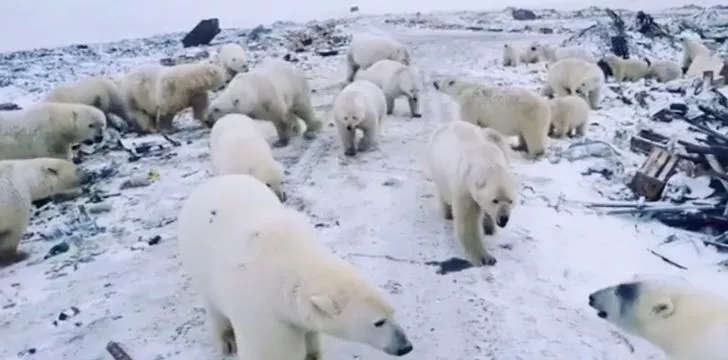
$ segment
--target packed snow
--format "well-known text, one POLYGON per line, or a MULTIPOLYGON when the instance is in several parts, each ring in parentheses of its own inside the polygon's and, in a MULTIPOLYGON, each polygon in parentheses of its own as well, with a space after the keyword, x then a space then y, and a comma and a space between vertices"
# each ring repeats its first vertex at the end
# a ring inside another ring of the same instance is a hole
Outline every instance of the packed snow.
MULTIPOLYGON (((601 12, 593 9, 576 14, 553 14, 534 21, 515 21, 505 12, 470 12, 350 17, 328 23, 344 36, 356 33, 385 33, 408 45, 424 88, 422 118, 410 118, 405 99, 398 100, 394 115, 385 118, 380 149, 350 158, 344 156, 327 112, 345 77, 345 55, 321 56, 309 51, 295 53, 283 46, 285 34, 312 26, 283 22, 257 30, 225 29, 208 48, 214 54, 216 43, 239 42, 246 44, 256 64, 268 57, 286 56, 307 73, 317 114, 330 123, 313 142, 298 137, 287 147, 273 151, 286 167, 287 204, 309 215, 325 245, 356 266, 386 292, 415 347, 408 358, 460 360, 481 359, 516 360, 545 359, 665 359, 659 350, 640 339, 624 336, 587 306, 587 294, 599 288, 643 276, 675 276, 718 289, 728 279, 718 263, 727 258, 699 241, 707 235, 675 229, 654 220, 601 214, 587 208, 585 203, 630 199, 632 195, 625 185, 646 157, 629 151, 628 137, 646 124, 669 134, 682 134, 687 126, 651 122, 645 109, 623 103, 616 92, 606 87, 600 109, 592 112, 586 139, 552 140, 546 156, 533 161, 519 152, 512 165, 521 183, 518 202, 509 224, 485 244, 499 263, 440 275, 437 263, 462 255, 454 242, 451 223, 441 219, 432 182, 424 175, 422 157, 433 128, 458 116, 454 102, 431 87, 434 80, 447 75, 485 83, 540 89, 546 76, 543 63, 504 68, 500 64, 504 43, 523 47, 535 40, 557 44, 598 21, 607 21, 601 12), (569 145, 599 139, 616 148, 600 156, 580 155, 569 145), (689 269, 685 271, 655 256, 655 252, 689 269)), ((32 256, 27 260, 0 270, 0 359, 109 359, 105 346, 110 341, 119 342, 134 359, 222 359, 205 325, 203 307, 180 266, 175 242, 176 214, 192 188, 211 176, 207 130, 186 112, 175 121, 179 131, 171 135, 178 145, 154 135, 137 140, 154 142, 151 149, 137 159, 115 145, 114 133, 81 164, 96 180, 81 198, 44 205, 35 212, 30 229, 20 246, 32 256), (62 242, 69 249, 51 256, 62 242)), ((27 107, 56 84, 95 74, 120 74, 135 66, 185 54, 199 54, 201 49, 181 49, 180 32, 141 39, 0 54, 0 98, 27 107)), ((325 358, 384 359, 387 355, 361 345, 325 338, 325 358)), ((625 85, 622 93, 649 92, 656 107, 680 98, 658 85, 641 82, 625 85)), ((680 61, 680 49, 667 46, 651 50, 650 56, 680 61)), ((713 192, 700 179, 689 179, 694 194, 713 192)), ((272 141, 276 135, 269 122, 259 124, 272 141)), ((596 55, 603 53, 602 44, 590 43, 596 55)))

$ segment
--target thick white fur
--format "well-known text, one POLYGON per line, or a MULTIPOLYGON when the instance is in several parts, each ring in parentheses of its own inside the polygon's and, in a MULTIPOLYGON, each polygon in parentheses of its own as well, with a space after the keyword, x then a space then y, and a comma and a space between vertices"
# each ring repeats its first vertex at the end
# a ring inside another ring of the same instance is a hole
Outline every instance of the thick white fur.
POLYGON ((368 80, 358 79, 344 87, 334 100, 331 112, 346 156, 354 156, 357 151, 363 152, 377 147, 381 130, 382 121, 386 112, 386 100, 384 92, 376 85, 368 80), (362 130, 362 138, 355 148, 356 129, 362 130))
POLYGON ((502 65, 506 67, 513 67, 517 66, 521 63, 521 59, 523 55, 521 51, 512 44, 505 44, 503 50, 502 65))
POLYGON ((521 58, 523 62, 531 63, 544 61, 548 63, 553 63, 560 60, 573 58, 582 60, 596 64, 596 60, 592 54, 583 48, 577 47, 556 47, 546 44, 541 44, 536 41, 531 44, 523 53, 521 58))
POLYGON ((125 102, 129 107, 132 119, 130 124, 137 132, 148 133, 157 131, 156 118, 159 106, 156 97, 159 77, 164 68, 161 64, 147 64, 136 67, 127 74, 116 79, 115 82, 120 89, 124 98, 125 102))
POLYGON ((597 109, 598 103, 600 99, 601 90, 605 82, 604 72, 595 63, 573 58, 568 59, 560 60, 550 66, 548 72, 546 85, 544 88, 544 95, 548 95, 552 94, 556 96, 574 95, 578 95, 587 100, 592 109, 597 109))
POLYGON ((463 120, 482 127, 490 127, 507 136, 519 136, 519 149, 524 149, 532 156, 538 156, 544 154, 548 141, 547 135, 550 122, 550 110, 547 100, 530 90, 516 87, 487 87, 450 78, 435 81, 435 86, 438 90, 451 96, 459 104, 460 116, 463 120))
POLYGON ((728 298, 694 286, 686 282, 660 279, 652 279, 617 285, 599 290, 590 295, 590 305, 599 312, 599 316, 629 333, 641 337, 662 349, 671 360, 724 360, 728 351, 728 298))
POLYGON ((123 96, 120 90, 111 78, 104 76, 93 76, 84 79, 69 83, 61 84, 46 94, 44 101, 50 102, 71 103, 78 103, 93 106, 97 108, 106 114, 114 114, 126 122, 130 122, 130 114, 123 96))
POLYGON ((32 202, 72 188, 78 185, 80 176, 78 168, 71 162, 64 160, 52 158, 39 157, 25 160, 6 160, 0 161, 0 264, 6 264, 23 260, 28 255, 17 251, 19 243, 29 224, 32 202))
POLYGON ((222 44, 218 49, 217 58, 217 62, 219 66, 226 70, 227 76, 227 81, 231 80, 236 74, 246 72, 250 69, 248 64, 249 60, 248 56, 245 50, 240 44, 233 43, 222 44))
POLYGON ((393 114, 396 98, 404 95, 408 100, 411 117, 421 117, 420 108, 420 100, 421 86, 413 69, 409 66, 393 60, 385 59, 376 62, 364 71, 357 72, 356 79, 361 79, 370 81, 381 88, 386 98, 387 110, 387 114, 393 114))
POLYGON ((703 77, 703 73, 706 71, 712 71, 715 78, 719 74, 726 61, 719 56, 711 55, 701 55, 703 54, 697 56, 692 60, 691 64, 686 73, 686 76, 703 77))
POLYGON ((20 111, 0 111, 0 160, 19 159, 27 159, 39 157, 51 157, 72 161, 71 146, 86 140, 102 141, 107 117, 97 108, 84 104, 45 102, 40 102, 20 111))
POLYGON ((427 157, 428 170, 435 184, 444 219, 454 219, 455 237, 464 250, 468 260, 476 266, 496 264, 496 259, 483 246, 484 234, 493 235, 496 230, 496 224, 501 228, 507 224, 515 200, 517 184, 507 165, 507 159, 499 146, 484 135, 479 127, 464 121, 455 120, 438 127, 431 137, 427 157))
POLYGON ((566 95, 568 96, 559 97, 549 100, 551 112, 551 118, 552 136, 556 138, 561 138, 568 135, 571 136, 572 131, 578 136, 583 136, 588 122, 590 110, 589 104, 581 97, 574 95, 566 95))
POLYGON ((322 126, 322 122, 315 116, 310 95, 311 91, 307 80, 301 71, 289 64, 281 60, 270 60, 263 65, 245 73, 238 74, 218 97, 212 101, 207 119, 207 123, 211 125, 224 115, 232 113, 244 114, 256 119, 271 121, 276 128, 278 139, 272 146, 280 147, 288 145, 293 134, 298 132, 298 116, 306 123, 305 139, 312 139, 322 126))
POLYGON ((366 34, 357 34, 353 36, 347 55, 347 75, 346 82, 352 82, 355 78, 357 71, 366 69, 375 63, 380 60, 387 59, 400 62, 405 65, 410 65, 411 61, 409 53, 406 47, 395 39, 386 36, 366 34))
MULTIPOLYGON (((711 57, 711 51, 698 39, 686 36, 683 36, 681 40, 683 47, 683 51, 682 68, 686 70, 690 68, 694 60, 698 57, 711 57)), ((702 72, 698 74, 694 74, 689 76, 702 76, 702 72)))
POLYGON ((682 75, 682 70, 679 64, 675 63, 677 62, 662 60, 656 60, 651 62, 646 78, 654 78, 661 82, 668 82, 680 78, 682 75))
POLYGON ((602 59, 609 67, 616 82, 628 81, 633 82, 644 78, 648 73, 649 69, 649 65, 645 60, 639 59, 624 59, 614 54, 608 54, 602 59))
POLYGON ((395 320, 392 307, 355 267, 334 255, 321 244, 316 231, 305 215, 284 207, 266 186, 248 175, 230 174, 211 178, 195 189, 184 203, 178 217, 178 242, 183 268, 191 277, 192 285, 203 299, 209 324, 216 343, 226 354, 237 352, 237 358, 243 360, 257 360, 322 359, 319 334, 323 333, 346 340, 367 344, 390 354, 403 355, 411 351, 412 347, 404 332, 395 320))
POLYGON ((271 188, 281 201, 285 201, 286 197, 283 187, 284 168, 282 164, 275 160, 270 147, 262 133, 257 127, 254 120, 245 115, 239 114, 228 114, 217 121, 212 128, 210 135, 210 143, 211 159, 213 170, 216 175, 237 173, 251 175, 271 188))

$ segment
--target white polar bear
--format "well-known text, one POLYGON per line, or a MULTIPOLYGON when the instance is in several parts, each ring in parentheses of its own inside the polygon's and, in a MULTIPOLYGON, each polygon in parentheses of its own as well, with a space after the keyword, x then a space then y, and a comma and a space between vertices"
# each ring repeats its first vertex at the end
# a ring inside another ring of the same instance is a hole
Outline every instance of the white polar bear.
POLYGON ((709 55, 697 55, 692 61, 690 66, 687 71, 685 75, 691 77, 703 77, 705 71, 712 71, 714 77, 716 77, 720 72, 725 65, 726 61, 719 56, 709 55))
POLYGON ((515 180, 508 168, 507 160, 500 147, 483 136, 479 127, 464 121, 455 120, 442 125, 437 128, 430 139, 427 157, 428 170, 435 184, 442 212, 445 219, 454 219, 455 237, 464 250, 469 261, 477 266, 495 264, 497 260, 485 248, 483 244, 484 234, 493 235, 497 227, 505 227, 508 222, 514 205, 516 185, 515 180))
POLYGON ((648 74, 650 65, 648 61, 640 59, 624 59, 614 54, 609 54, 597 62, 605 77, 613 76, 616 82, 619 83, 626 81, 634 82, 643 79, 648 74))
POLYGON ((321 333, 350 341, 367 344, 392 355, 400 356, 410 353, 414 348, 394 316, 394 310, 375 288, 350 264, 333 254, 322 245, 316 230, 305 215, 284 207, 270 190, 257 180, 247 175, 229 174, 211 178, 194 190, 184 203, 178 217, 178 240, 180 256, 184 270, 190 275, 192 285, 202 297, 216 344, 227 354, 237 353, 237 358, 243 360, 322 359, 319 337, 321 333))
POLYGON ((233 43, 222 44, 218 49, 217 58, 217 62, 219 66, 226 70, 228 82, 237 74, 247 72, 249 69, 248 61, 249 62, 248 56, 245 50, 240 44, 233 43))
POLYGON ((680 65, 672 61, 660 60, 656 60, 652 61, 649 61, 650 66, 647 75, 644 77, 649 78, 655 78, 659 82, 668 82, 680 78, 683 74, 680 65))
POLYGON ((577 95, 587 100, 592 109, 597 109, 598 103, 600 99, 601 90, 604 85, 605 81, 604 73, 597 64, 579 59, 573 58, 560 60, 550 66, 547 75, 547 81, 543 90, 543 94, 547 96, 556 95, 554 96, 577 95))
POLYGON ((357 151, 363 152, 378 146, 378 141, 381 130, 382 121, 386 112, 386 100, 385 95, 377 85, 367 80, 359 79, 347 85, 335 98, 331 112, 346 156, 355 156, 357 151), (356 129, 362 130, 362 138, 355 148, 356 129))
POLYGON ((251 175, 271 188, 281 201, 286 201, 286 195, 283 189, 283 183, 284 169, 282 164, 275 160, 270 147, 263 135, 257 127, 254 120, 245 115, 239 114, 229 114, 216 121, 210 133, 210 155, 214 173, 218 175, 235 173, 251 175))
POLYGON ((188 107, 192 108, 193 118, 204 123, 209 103, 209 96, 208 92, 223 86, 226 78, 225 70, 214 64, 190 63, 166 67, 158 64, 148 64, 137 67, 121 79, 122 92, 134 118, 133 126, 141 133, 170 131, 175 116, 181 111, 188 107))
POLYGON ((411 117, 418 118, 422 116, 420 112, 420 98, 421 88, 419 80, 411 67, 394 60, 384 59, 375 63, 365 70, 361 71, 356 75, 356 79, 361 79, 370 81, 380 87, 385 94, 387 107, 387 115, 393 114, 396 98, 403 96, 407 97, 410 111, 411 117))
MULTIPOLYGON (((691 66, 692 62, 698 57, 711 57, 711 52, 709 48, 708 48, 698 39, 687 36, 682 36, 681 41, 683 48, 683 54, 682 67, 683 71, 687 74, 688 70, 691 66)), ((696 75, 702 76, 702 73, 696 75)))
POLYGON ((576 136, 583 136, 588 122, 590 110, 589 104, 581 97, 574 95, 566 95, 568 96, 559 97, 549 100, 551 112, 551 135, 556 138, 561 138, 568 135, 571 136, 573 130, 576 136))
POLYGON ((589 295, 589 305, 598 311, 598 316, 631 334, 641 337, 662 349, 671 360, 725 360, 728 352, 728 298, 724 297, 694 286, 686 282, 661 279, 652 279, 619 284, 599 290, 589 295))
POLYGON ((460 116, 463 120, 482 127, 491 127, 506 136, 519 136, 519 144, 515 149, 527 151, 530 156, 544 155, 548 140, 547 135, 550 123, 550 110, 547 100, 530 90, 516 87, 488 87, 460 81, 452 78, 447 78, 433 82, 435 89, 451 96, 459 104, 460 116))
POLYGON ((210 109, 206 122, 211 126, 220 118, 226 114, 235 113, 244 114, 256 119, 271 121, 276 129, 278 139, 272 146, 281 147, 288 145, 293 134, 298 132, 298 116, 307 124, 303 137, 311 140, 322 127, 322 123, 315 115, 311 101, 311 91, 307 80, 300 70, 281 60, 270 60, 261 66, 243 74, 238 74, 210 105, 210 109))
POLYGON ((49 157, 67 160, 72 160, 71 146, 88 140, 97 142, 102 141, 106 124, 106 118, 103 112, 96 108, 89 105, 70 103, 40 102, 20 111, 0 111, 0 160, 19 159, 27 159, 39 157, 49 157))
POLYGON ((357 71, 366 69, 375 63, 380 60, 387 59, 400 62, 405 65, 410 65, 411 63, 409 52, 406 47, 395 39, 385 36, 365 34, 358 34, 353 36, 347 55, 347 83, 354 81, 357 71))
POLYGON ((502 62, 503 67, 513 67, 518 66, 521 61, 522 55, 520 50, 511 44, 504 44, 502 62))
POLYGON ((93 106, 97 108, 106 114, 111 114, 115 115, 127 123, 131 121, 129 110, 120 90, 111 78, 104 76, 93 76, 77 81, 59 85, 47 93, 44 100, 48 102, 71 103, 78 103, 93 106))
POLYGON ((521 58, 523 62, 532 63, 544 61, 548 63, 553 63, 565 59, 579 59, 596 64, 596 60, 592 54, 585 49, 578 47, 557 47, 547 44, 541 44, 536 41, 531 44, 523 53, 521 58))
POLYGON ((38 157, 33 159, 19 160, 0 160, 0 265, 7 265, 27 258, 27 254, 23 252, 18 252, 18 246, 29 224, 32 205, 32 201, 43 199, 58 193, 78 186, 82 175, 80 169, 71 162, 54 158, 38 157))

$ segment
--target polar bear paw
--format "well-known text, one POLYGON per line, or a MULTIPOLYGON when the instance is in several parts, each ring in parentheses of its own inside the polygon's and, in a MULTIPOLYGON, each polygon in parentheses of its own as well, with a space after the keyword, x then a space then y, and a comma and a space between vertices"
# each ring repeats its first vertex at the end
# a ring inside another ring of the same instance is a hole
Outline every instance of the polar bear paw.
POLYGON ((221 334, 220 341, 221 350, 224 355, 232 355, 237 353, 237 347, 236 342, 235 335, 232 329, 229 329, 221 334))

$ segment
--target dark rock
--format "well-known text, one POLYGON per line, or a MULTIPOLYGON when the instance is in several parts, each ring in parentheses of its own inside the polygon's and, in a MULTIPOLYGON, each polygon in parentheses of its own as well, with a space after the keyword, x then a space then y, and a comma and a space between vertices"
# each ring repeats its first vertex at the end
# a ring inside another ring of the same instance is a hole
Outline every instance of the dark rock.
POLYGON ((220 33, 219 20, 216 18, 201 20, 182 40, 183 47, 187 48, 202 45, 209 45, 213 38, 220 33))
POLYGON ((282 59, 285 61, 295 63, 299 61, 299 59, 290 54, 285 54, 282 59))
POLYGON ((350 12, 353 13, 357 12, 359 11, 359 7, 357 6, 351 6, 350 8, 350 12))
POLYGON ((543 34, 553 34, 554 32, 555 31, 551 28, 549 28, 541 27, 540 29, 539 27, 539 32, 543 34))
POLYGON ((65 253, 70 249, 70 247, 67 243, 63 242, 60 243, 55 245, 54 245, 44 257, 44 259, 48 259, 49 258, 60 254, 65 253))
POLYGON ((247 36, 250 41, 257 41, 260 39, 261 35, 266 34, 271 32, 272 30, 263 26, 264 25, 259 25, 259 26, 251 30, 247 35, 247 36))
POLYGON ((512 17, 516 20, 533 20, 538 19, 536 15, 533 11, 525 9, 513 9, 512 12, 512 17))
POLYGON ((629 51, 627 41, 624 35, 619 35, 611 38, 611 44, 612 52, 616 55, 625 59, 629 59, 629 51))
POLYGON ((323 57, 334 56, 339 54, 339 51, 334 49, 325 49, 321 50, 317 50, 317 54, 323 57))
POLYGON ((22 108, 18 105, 17 104, 8 102, 9 103, 0 103, 0 109, 1 111, 5 111, 22 110, 22 108))

